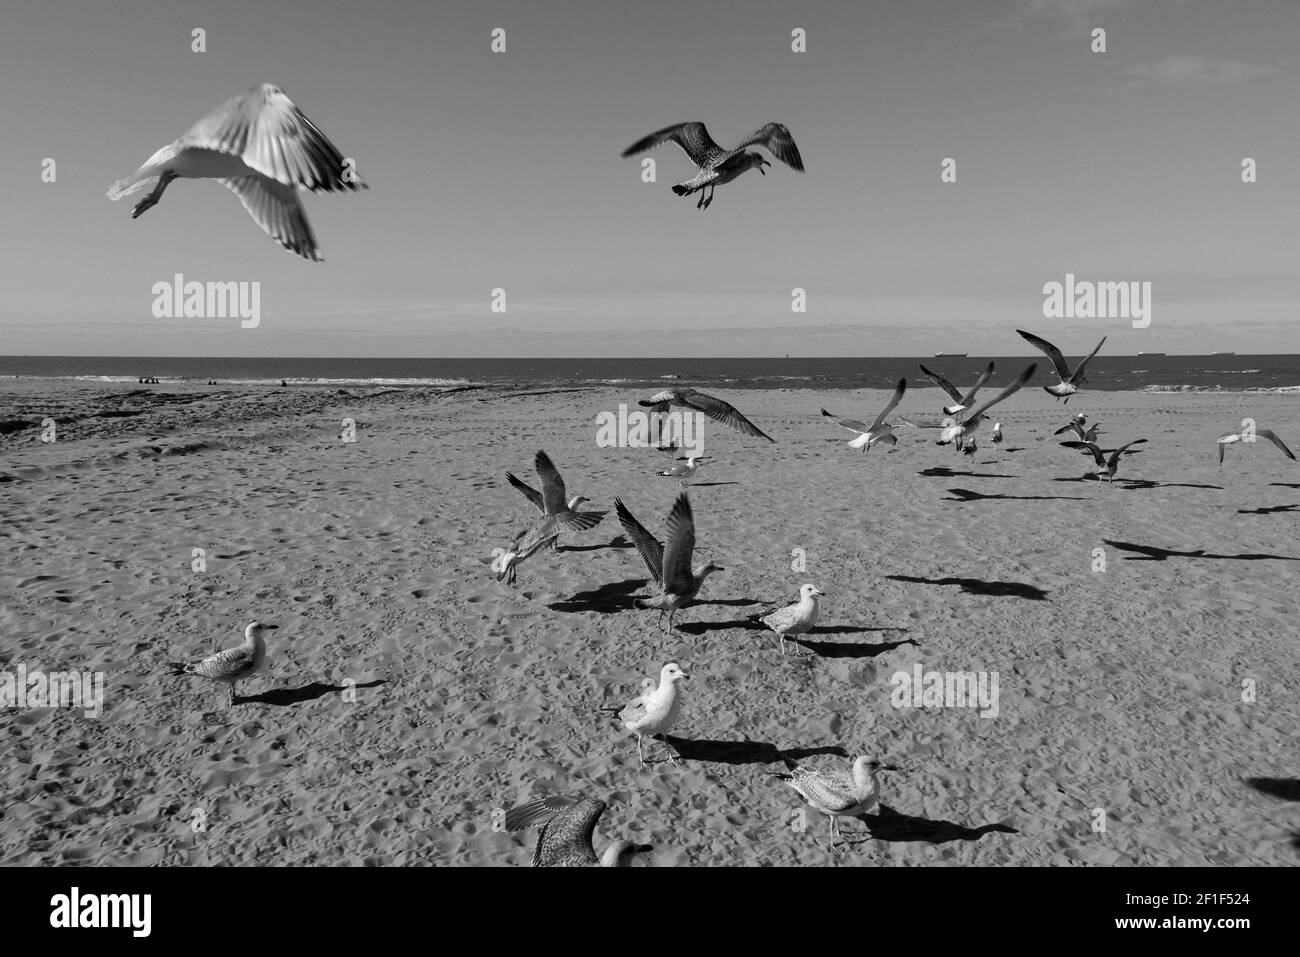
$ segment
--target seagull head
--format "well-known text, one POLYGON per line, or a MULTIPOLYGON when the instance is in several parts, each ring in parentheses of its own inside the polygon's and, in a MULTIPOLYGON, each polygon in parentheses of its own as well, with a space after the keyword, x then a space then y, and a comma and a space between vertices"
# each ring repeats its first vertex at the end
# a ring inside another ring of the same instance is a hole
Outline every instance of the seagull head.
POLYGON ((823 596, 826 594, 813 584, 809 583, 801 586, 801 599, 807 599, 816 596, 823 596))
POLYGON ((676 662, 665 664, 661 672, 660 685, 667 684, 674 684, 680 680, 688 679, 689 677, 676 662))
POLYGON ((247 625, 245 632, 246 639, 250 640, 262 635, 265 631, 278 629, 278 626, 273 624, 265 624, 258 621, 254 621, 247 625))
POLYGON ((575 495, 568 502, 567 507, 572 510, 578 508, 578 506, 590 500, 585 497, 580 495, 575 495))
POLYGON ((618 840, 611 843, 602 855, 601 862, 601 867, 630 867, 636 854, 649 853, 654 849, 651 845, 636 844, 625 840, 618 840))

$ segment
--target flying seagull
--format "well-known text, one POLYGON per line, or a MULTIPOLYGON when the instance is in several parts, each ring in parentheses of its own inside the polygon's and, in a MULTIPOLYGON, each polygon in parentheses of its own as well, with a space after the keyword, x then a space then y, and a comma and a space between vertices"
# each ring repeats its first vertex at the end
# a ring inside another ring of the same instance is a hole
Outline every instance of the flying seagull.
MULTIPOLYGON (((668 663, 661 670, 658 688, 647 690, 619 711, 619 719, 625 728, 637 735, 638 758, 642 767, 647 766, 644 759, 642 741, 644 736, 660 736, 667 743, 663 737, 676 723, 680 714, 682 699, 677 686, 678 682, 690 678, 676 663, 668 663)), ((670 754, 670 760, 675 764, 679 763, 676 754, 670 754)))
POLYGON ((369 188, 357 178, 351 164, 307 116, 274 84, 261 84, 217 107, 176 140, 159 150, 131 175, 112 184, 106 195, 115 201, 146 187, 152 190, 134 207, 133 220, 157 204, 168 185, 177 178, 212 178, 235 193, 258 225, 282 246, 309 260, 322 261, 315 236, 298 197, 298 191, 327 192, 369 188))
POLYGON ((979 389, 984 385, 994 372, 995 364, 991 361, 987 367, 967 394, 963 396, 950 381, 940 375, 929 370, 921 363, 921 371, 952 398, 955 404, 943 407, 943 412, 947 415, 955 415, 971 407, 974 398, 979 389))
POLYGON ((734 429, 750 436, 759 437, 775 442, 772 438, 752 424, 747 418, 727 402, 690 388, 664 390, 644 400, 639 400, 638 405, 650 408, 656 413, 666 413, 671 405, 675 405, 701 413, 734 429))
POLYGON ((797 171, 803 172, 804 166, 798 149, 788 129, 779 123, 769 123, 729 150, 723 149, 713 140, 702 122, 689 122, 667 127, 645 137, 623 151, 622 157, 627 158, 670 142, 677 144, 700 169, 694 177, 672 187, 674 194, 684 197, 698 191, 701 195, 696 209, 706 209, 711 204, 716 186, 729 183, 751 168, 757 168, 765 176, 764 167, 773 165, 759 153, 746 150, 750 146, 760 146, 797 171))
POLYGON ((1082 442, 1095 442, 1099 432, 1099 424, 1095 423, 1085 431, 1083 427, 1087 419, 1086 415, 1080 413, 1069 422, 1054 432, 1054 435, 1061 435, 1067 432, 1071 432, 1082 442))
POLYGON ((819 619, 818 597, 826 594, 809 582, 800 588, 800 601, 763 615, 756 615, 753 620, 760 621, 779 636, 782 656, 786 654, 786 637, 807 633, 816 625, 819 619))
POLYGON ((1036 348, 1043 352, 1051 361, 1060 379, 1059 385, 1044 386, 1044 390, 1058 399, 1064 399, 1067 404, 1069 398, 1078 391, 1078 386, 1086 382, 1085 371, 1088 364, 1106 341, 1106 336, 1101 340, 1089 355, 1082 359, 1072 373, 1059 349, 1051 343, 1037 336, 1022 330, 1017 330, 1018 334, 1036 348))
POLYGON ((1112 451, 1108 458, 1094 442, 1080 442, 1070 441, 1061 443, 1063 447, 1083 449, 1087 454, 1091 454, 1098 468, 1097 475, 1099 484, 1104 476, 1109 484, 1115 475, 1120 458, 1132 446, 1146 442, 1145 437, 1128 443, 1112 451))
POLYGON ((228 685, 228 707, 232 707, 237 697, 236 688, 237 682, 254 676, 264 670, 266 661, 265 631, 277 629, 278 625, 267 625, 254 621, 245 628, 245 642, 239 646, 221 651, 195 663, 168 663, 173 675, 194 675, 228 685))
MULTIPOLYGON (((1218 438, 1217 442, 1219 466, 1222 466, 1226 446, 1238 442, 1248 442, 1253 441, 1249 432, 1240 432, 1242 433, 1227 434, 1218 438)), ((1278 448, 1288 459, 1295 460, 1296 456, 1275 433, 1267 429, 1258 429, 1253 432, 1254 436, 1262 437, 1268 440, 1278 448)))
POLYGON ((891 399, 869 427, 857 420, 841 419, 824 409, 819 410, 823 416, 830 418, 843 428, 856 433, 857 437, 847 443, 850 447, 859 449, 864 452, 876 444, 894 445, 897 441, 891 427, 884 422, 886 418, 900 402, 906 390, 906 378, 899 380, 891 399))
POLYGON ((842 770, 830 771, 813 770, 786 760, 789 773, 778 772, 773 775, 783 780, 802 797, 809 806, 827 816, 830 822, 832 836, 843 838, 839 825, 839 817, 857 817, 872 809, 879 802, 880 786, 877 774, 881 771, 898 771, 897 767, 886 765, 867 756, 860 756, 854 760, 851 772, 842 770))
MULTIPOLYGON (((542 484, 542 491, 538 492, 511 473, 506 473, 507 481, 527 498, 543 516, 556 516, 558 526, 569 531, 584 531, 597 526, 608 512, 577 512, 578 506, 588 500, 584 496, 576 495, 566 501, 566 489, 562 477, 547 454, 540 450, 536 453, 534 465, 542 484)), ((552 550, 557 549, 558 536, 550 541, 552 550)))
POLYGON ((959 449, 973 436, 978 429, 987 410, 1021 389, 1032 377, 1036 369, 1036 364, 1030 364, 1019 377, 996 396, 973 410, 961 420, 943 429, 936 443, 942 445, 956 441, 959 449))
POLYGON ((627 535, 631 538, 660 592, 658 596, 636 600, 637 607, 659 609, 661 622, 664 610, 669 612, 668 629, 672 629, 675 612, 691 603, 697 595, 709 574, 724 570, 722 566, 710 562, 692 568, 695 533, 692 510, 687 495, 684 491, 678 497, 668 517, 666 547, 652 536, 629 512, 620 499, 615 499, 616 514, 627 535))
POLYGON ((575 792, 567 795, 554 795, 517 806, 506 811, 504 827, 511 832, 541 825, 532 863, 533 867, 575 867, 588 866, 621 867, 630 866, 634 855, 651 851, 653 847, 622 840, 613 841, 599 858, 595 853, 592 838, 597 823, 607 807, 607 803, 575 792))

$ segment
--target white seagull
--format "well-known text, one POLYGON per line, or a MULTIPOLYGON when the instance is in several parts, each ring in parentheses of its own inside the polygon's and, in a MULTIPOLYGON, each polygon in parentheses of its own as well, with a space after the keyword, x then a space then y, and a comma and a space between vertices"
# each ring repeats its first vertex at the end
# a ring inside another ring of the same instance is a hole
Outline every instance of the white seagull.
POLYGON ((786 637, 807 633, 818 623, 819 617, 818 597, 826 594, 810 582, 801 587, 799 601, 770 613, 754 617, 779 635, 781 654, 786 655, 786 637))
POLYGON ((309 260, 322 261, 317 242, 298 197, 298 191, 327 192, 369 188, 358 179, 352 166, 324 134, 275 84, 261 84, 217 107, 176 140, 159 150, 131 175, 112 184, 106 195, 115 201, 146 187, 152 191, 134 207, 133 220, 158 203, 166 187, 176 178, 212 178, 236 194, 256 223, 282 246, 309 260))
POLYGON ((991 361, 971 389, 963 396, 950 381, 942 376, 927 369, 923 364, 919 366, 922 372, 951 397, 955 404, 943 407, 943 412, 947 415, 955 415, 971 407, 974 398, 979 389, 984 385, 994 372, 995 364, 991 361))
POLYGON ((523 804, 506 811, 505 826, 509 832, 537 826, 541 827, 532 863, 533 867, 578 867, 583 866, 628 867, 634 855, 651 851, 653 847, 622 840, 613 841, 600 857, 595 854, 592 837, 599 819, 607 807, 607 803, 575 792, 567 795, 555 795, 523 804))
POLYGON ((232 708, 237 697, 236 688, 237 682, 254 676, 265 669, 266 661, 265 631, 277 629, 277 624, 266 625, 255 621, 246 626, 244 643, 237 647, 220 651, 196 663, 169 663, 173 675, 194 675, 228 685, 228 706, 232 708))
MULTIPOLYGON (((576 495, 566 501, 566 489, 562 477, 547 454, 540 450, 535 455, 534 465, 542 484, 542 492, 538 492, 511 473, 506 473, 507 481, 527 498, 543 516, 556 516, 559 526, 570 531, 584 531, 597 526, 608 512, 577 512, 577 507, 588 500, 584 496, 576 495)), ((557 550, 558 535, 550 543, 552 550, 557 550)))
POLYGON ((936 444, 944 445, 956 441, 959 449, 971 439, 979 427, 987 410, 1021 389, 1032 378, 1037 364, 1031 364, 1019 377, 996 396, 970 412, 967 416, 942 430, 936 444))
POLYGON ((670 142, 677 144, 700 169, 696 176, 672 187, 674 194, 684 197, 698 191, 701 195, 696 209, 707 209, 711 203, 715 186, 729 183, 751 168, 756 168, 765 175, 763 167, 773 165, 758 153, 746 151, 748 146, 760 146, 797 171, 804 172, 803 161, 788 129, 779 123, 769 123, 729 150, 723 149, 711 137, 702 122, 688 122, 667 127, 645 137, 623 151, 622 157, 627 158, 670 142))
POLYGON ((877 775, 881 771, 898 771, 897 767, 883 764, 867 756, 859 756, 853 763, 851 772, 813 770, 788 761, 789 773, 778 772, 774 776, 783 780, 802 797, 810 807, 826 815, 830 821, 832 836, 843 838, 839 825, 839 816, 856 817, 867 812, 878 803, 881 790, 877 775))
MULTIPOLYGON (((1225 434, 1217 439, 1217 445, 1219 466, 1222 466, 1226 446, 1239 442, 1253 442, 1252 433, 1248 432, 1225 434)), ((1289 459, 1296 460, 1296 456, 1274 432, 1268 429, 1258 429, 1253 432, 1253 436, 1263 437, 1271 442, 1289 459)))
POLYGON ((1078 390, 1078 386, 1086 382, 1085 371, 1088 364, 1106 341, 1106 336, 1101 340, 1089 355, 1080 360, 1072 373, 1059 349, 1051 343, 1037 336, 1022 330, 1017 330, 1019 335, 1046 355, 1052 363, 1060 379, 1059 385, 1043 386, 1044 390, 1058 399, 1064 399, 1066 403, 1078 390))
POLYGON ((906 378, 899 380, 891 399, 869 427, 857 420, 839 418, 823 408, 820 411, 823 416, 830 418, 843 428, 856 433, 857 437, 847 443, 850 447, 862 450, 864 453, 876 444, 895 445, 897 440, 890 426, 884 422, 886 418, 900 402, 906 390, 906 378))
POLYGON ((690 388, 664 390, 645 400, 638 400, 639 406, 651 408, 655 413, 666 413, 672 405, 699 412, 736 430, 748 435, 775 441, 751 422, 730 404, 722 400, 690 388))
POLYGON ((707 459, 703 456, 691 456, 686 459, 686 465, 679 465, 667 470, 660 471, 656 474, 663 477, 674 477, 679 479, 681 486, 685 488, 689 480, 693 478, 701 463, 707 459))
POLYGON ((636 607, 659 609, 661 622, 664 610, 669 612, 668 627, 671 631, 676 610, 687 606, 695 599, 709 574, 724 570, 723 566, 711 562, 693 567, 692 561, 695 538, 693 515, 687 495, 683 492, 678 497, 669 515, 667 525, 667 546, 657 540, 636 520, 619 499, 615 498, 616 514, 627 535, 631 538, 660 592, 656 597, 637 599, 636 607))
POLYGON ((1000 422, 995 422, 991 435, 991 442, 996 448, 1002 445, 1004 440, 1004 436, 1000 422))
POLYGON ((1119 461, 1124 452, 1134 445, 1147 442, 1146 438, 1140 438, 1112 451, 1108 458, 1094 442, 1080 442, 1070 441, 1061 443, 1063 447, 1076 448, 1083 450, 1087 454, 1091 454, 1097 466, 1097 477, 1099 484, 1103 477, 1110 483, 1115 475, 1119 461))
MULTIPOLYGON (((642 740, 645 735, 652 737, 665 735, 676 723, 680 714, 682 697, 677 687, 678 682, 689 678, 676 663, 667 663, 661 670, 658 688, 644 692, 620 711, 619 719, 625 728, 637 736, 638 758, 642 766, 647 766, 643 755, 642 740)), ((675 764, 679 763, 676 754, 670 754, 670 760, 675 764)))

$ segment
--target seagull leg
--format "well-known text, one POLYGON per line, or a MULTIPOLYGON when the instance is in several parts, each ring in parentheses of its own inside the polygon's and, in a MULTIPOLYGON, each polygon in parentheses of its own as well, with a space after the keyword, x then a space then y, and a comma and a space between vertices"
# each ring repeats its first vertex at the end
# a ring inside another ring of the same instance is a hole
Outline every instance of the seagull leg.
POLYGON ((698 202, 697 200, 697 209, 702 209, 704 204, 704 200, 705 196, 704 190, 701 186, 700 191, 700 197, 698 202))
POLYGON ((228 708, 233 708, 237 696, 236 693, 236 684, 238 683, 232 681, 228 686, 228 708))
POLYGON ((151 192, 135 206, 132 215, 133 219, 137 218, 158 203, 164 191, 171 181, 178 177, 174 173, 167 171, 160 176, 157 184, 151 192))
POLYGON ((713 200, 713 193, 716 186, 711 186, 710 188, 708 197, 703 204, 703 208, 707 209, 713 200))
POLYGON ((659 737, 669 751, 670 756, 669 759, 672 764, 680 767, 681 763, 675 750, 668 742, 666 733, 661 733, 659 737))
POLYGON ((642 737, 640 733, 637 733, 637 738, 638 758, 641 766, 646 767, 647 766, 643 756, 642 743, 642 737))

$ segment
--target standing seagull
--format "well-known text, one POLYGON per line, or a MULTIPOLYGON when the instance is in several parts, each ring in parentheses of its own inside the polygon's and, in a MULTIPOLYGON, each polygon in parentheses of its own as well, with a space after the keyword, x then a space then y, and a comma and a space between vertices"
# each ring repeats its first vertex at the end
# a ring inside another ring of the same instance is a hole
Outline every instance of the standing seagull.
POLYGON ((505 828, 511 832, 541 825, 532 863, 533 867, 579 867, 583 866, 628 867, 634 854, 650 852, 653 847, 622 840, 613 841, 599 858, 595 853, 592 838, 597 822, 607 807, 607 803, 575 792, 568 795, 554 795, 509 809, 505 816, 505 828))
POLYGON ((974 398, 979 389, 984 385, 994 372, 995 364, 990 362, 975 384, 964 397, 951 382, 942 376, 929 370, 921 363, 920 370, 952 398, 955 404, 943 407, 943 412, 947 415, 955 415, 971 407, 974 398))
POLYGON ((1277 447, 1289 459, 1296 460, 1296 456, 1275 433, 1267 429, 1257 429, 1253 433, 1245 432, 1224 435, 1218 438, 1217 442, 1219 466, 1223 465, 1225 446, 1239 442, 1248 442, 1253 441, 1252 435, 1265 438, 1277 447))
POLYGON ((720 399, 689 388, 664 390, 645 400, 639 400, 638 404, 643 407, 649 407, 656 413, 667 413, 671 404, 701 413, 742 433, 774 442, 772 438, 752 424, 749 420, 728 403, 720 399))
MULTIPOLYGON (((540 450, 535 455, 534 465, 542 484, 542 492, 538 492, 509 472, 505 474, 509 483, 518 490, 545 516, 556 516, 558 526, 570 531, 585 531, 598 525, 607 512, 576 512, 577 507, 588 500, 584 496, 576 495, 566 501, 566 489, 562 477, 547 454, 540 450)), ((550 542, 552 550, 557 550, 558 536, 550 542)))
POLYGON ((885 765, 867 756, 860 756, 854 760, 851 773, 842 770, 827 772, 814 770, 786 761, 789 773, 779 772, 773 775, 783 780, 802 797, 809 806, 827 816, 830 822, 832 835, 843 839, 838 820, 840 816, 856 817, 867 812, 878 803, 881 788, 876 774, 881 771, 898 771, 897 767, 885 765))
POLYGON ((995 448, 1001 446, 1004 440, 1004 436, 1000 422, 995 422, 991 436, 991 442, 995 448))
POLYGON ((676 466, 670 469, 658 472, 657 475, 665 477, 674 477, 679 478, 681 486, 685 488, 698 469, 700 464, 707 457, 699 456, 691 456, 686 459, 687 464, 683 466, 676 466))
POLYGON ((784 607, 765 615, 754 617, 779 635, 781 654, 786 655, 786 637, 808 633, 819 621, 819 607, 817 598, 826 594, 810 583, 802 586, 800 590, 800 600, 794 604, 784 607))
POLYGON ((694 600, 708 575, 725 569, 711 562, 695 567, 691 565, 695 540, 693 515, 687 494, 683 492, 678 497, 669 515, 667 525, 667 546, 659 542, 636 520, 619 499, 615 499, 616 513, 622 526, 635 545, 660 592, 656 597, 636 600, 636 607, 659 609, 661 622, 664 610, 669 612, 668 627, 671 631, 676 610, 685 607, 694 600))
POLYGON ((773 165, 758 153, 745 150, 750 146, 760 146, 797 171, 804 172, 804 165, 798 149, 787 128, 781 124, 769 123, 729 150, 725 150, 713 141, 702 122, 687 122, 664 128, 636 142, 621 154, 624 159, 649 150, 668 142, 677 144, 700 169, 696 176, 672 187, 674 194, 684 197, 698 191, 701 195, 696 209, 706 209, 711 204, 716 186, 730 182, 751 168, 756 168, 765 176, 763 167, 773 165))
POLYGON ((1017 379, 996 396, 970 412, 965 418, 943 429, 936 443, 942 445, 955 441, 959 449, 977 432, 987 410, 1021 389, 1032 378, 1037 364, 1031 364, 1017 379))
POLYGON ((1017 330, 1018 334, 1036 348, 1043 352, 1051 361, 1060 379, 1059 385, 1044 386, 1044 390, 1058 399, 1064 399, 1067 404, 1069 398, 1078 391, 1078 386, 1087 381, 1084 374, 1088 364, 1106 341, 1106 336, 1101 340, 1090 354, 1081 360, 1072 373, 1059 349, 1051 343, 1037 336, 1022 330, 1017 330))
POLYGON ((894 445, 897 441, 891 427, 884 422, 886 418, 900 402, 906 390, 906 378, 899 380, 892 398, 885 408, 869 427, 857 420, 839 418, 823 408, 820 414, 833 420, 842 427, 858 435, 847 443, 850 447, 866 451, 876 444, 894 445))
POLYGON ((1112 481, 1117 469, 1118 462, 1125 451, 1137 444, 1145 443, 1147 439, 1141 438, 1112 451, 1108 459, 1100 448, 1092 442, 1078 442, 1070 441, 1061 443, 1063 447, 1084 449, 1085 454, 1091 454, 1098 468, 1097 476, 1099 484, 1104 476, 1108 483, 1112 481))
POLYGON ((228 688, 228 707, 232 707, 237 697, 236 688, 237 682, 253 676, 264 670, 266 659, 265 631, 277 629, 277 625, 265 625, 255 621, 246 626, 244 643, 237 647, 218 652, 196 663, 169 663, 173 675, 195 675, 226 684, 228 688))
MULTIPOLYGON (((664 736, 675 724, 681 711, 681 696, 676 683, 689 678, 676 663, 668 663, 662 667, 658 688, 645 692, 622 709, 618 716, 625 728, 637 735, 638 758, 642 766, 646 766, 642 748, 642 736, 664 736)), ((679 764, 676 754, 669 754, 673 764, 679 764)))
POLYGON ((369 188, 357 178, 351 164, 306 115, 274 84, 262 84, 216 108, 175 141, 159 150, 131 175, 112 184, 106 195, 115 201, 148 186, 152 191, 134 207, 133 220, 158 203, 166 187, 176 178, 212 178, 235 193, 258 225, 287 249, 315 262, 323 261, 315 238, 296 191, 329 192, 369 188))

